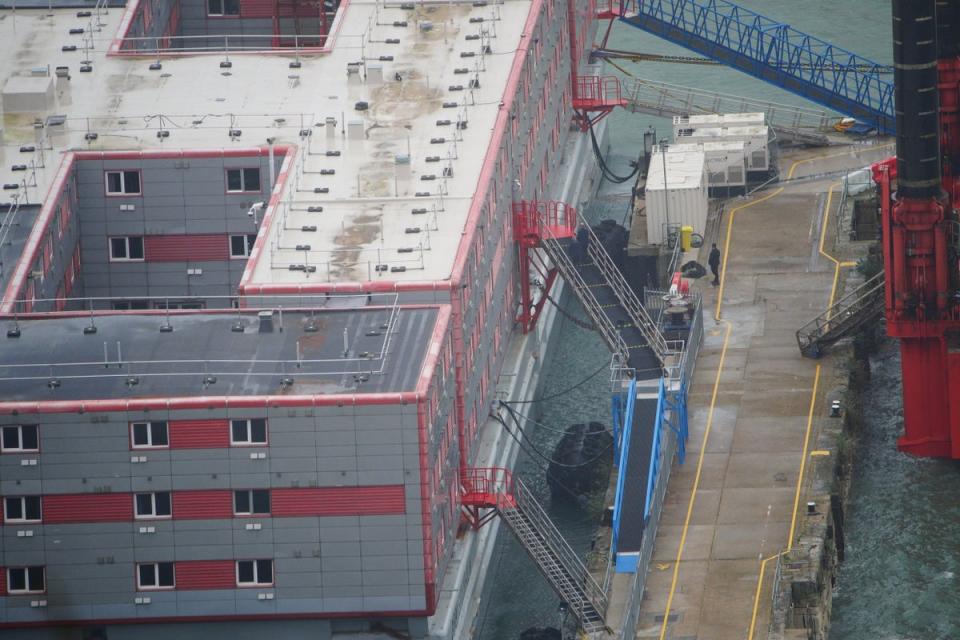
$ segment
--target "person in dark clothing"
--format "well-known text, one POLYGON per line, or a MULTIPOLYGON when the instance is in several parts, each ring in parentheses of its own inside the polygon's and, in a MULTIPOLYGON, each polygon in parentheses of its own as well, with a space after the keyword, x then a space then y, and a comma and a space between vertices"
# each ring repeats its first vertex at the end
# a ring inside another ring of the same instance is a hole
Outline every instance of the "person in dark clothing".
POLYGON ((719 270, 721 253, 714 242, 709 255, 708 261, 711 271, 714 277, 712 284, 715 286, 719 285, 719 270))

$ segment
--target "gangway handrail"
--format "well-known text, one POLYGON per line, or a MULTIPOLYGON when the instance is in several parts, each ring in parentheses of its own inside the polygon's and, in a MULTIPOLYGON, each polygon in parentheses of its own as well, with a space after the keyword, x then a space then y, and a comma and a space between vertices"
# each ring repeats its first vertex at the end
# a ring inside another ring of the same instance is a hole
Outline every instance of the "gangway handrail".
POLYGON ((567 254, 564 248, 548 226, 544 225, 543 229, 544 239, 550 241, 555 249, 555 251, 547 251, 566 280, 585 298, 584 308, 608 345, 615 353, 620 355, 622 362, 626 363, 629 359, 629 350, 625 341, 607 316, 601 312, 601 306, 567 254))
POLYGON ((657 357, 662 365, 666 365, 670 351, 664 337, 631 288, 624 278, 620 270, 613 262, 589 224, 581 219, 581 224, 589 233, 588 253, 593 259, 602 275, 610 286, 633 322, 657 357))
POLYGON ((635 78, 632 85, 626 92, 627 108, 634 112, 646 113, 651 115, 680 117, 692 115, 749 112, 761 112, 765 114, 766 122, 781 136, 799 141, 823 143, 828 141, 825 133, 841 116, 827 111, 750 98, 641 78, 635 78))
POLYGON ((516 504, 544 537, 544 541, 551 547, 557 559, 573 578, 577 580, 579 586, 601 617, 605 616, 608 605, 608 598, 600 585, 589 571, 580 557, 570 546, 546 512, 520 478, 513 476, 513 497, 516 504))
POLYGON ((805 353, 816 340, 836 328, 840 326, 850 318, 877 301, 878 296, 881 297, 885 286, 885 273, 881 271, 841 298, 823 312, 803 325, 796 333, 797 339, 801 352, 805 353))

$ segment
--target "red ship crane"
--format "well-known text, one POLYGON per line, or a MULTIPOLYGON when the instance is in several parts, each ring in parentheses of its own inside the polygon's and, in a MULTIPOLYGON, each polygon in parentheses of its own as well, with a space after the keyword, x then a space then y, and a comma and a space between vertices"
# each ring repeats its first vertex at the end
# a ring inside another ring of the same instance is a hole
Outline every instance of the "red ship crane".
POLYGON ((960 200, 960 25, 960 0, 893 0, 893 24, 897 158, 875 164, 872 171, 880 189, 886 294, 885 304, 888 335, 900 338, 905 432, 898 442, 899 449, 918 456, 960 458, 960 273, 957 260, 960 243, 956 207, 960 200))

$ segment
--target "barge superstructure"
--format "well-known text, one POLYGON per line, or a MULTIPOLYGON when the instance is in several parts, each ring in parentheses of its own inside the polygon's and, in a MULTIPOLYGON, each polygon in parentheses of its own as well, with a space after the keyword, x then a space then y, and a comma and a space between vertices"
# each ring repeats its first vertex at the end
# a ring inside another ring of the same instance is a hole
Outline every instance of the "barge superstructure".
POLYGON ((594 4, 546 0, 325 3, 245 0, 134 0, 124 8, 13 10, 3 13, 0 73, 4 78, 2 308, 8 323, 0 383, 0 492, 5 506, 0 531, 0 629, 11 638, 302 635, 321 638, 357 633, 463 638, 482 579, 490 531, 458 538, 460 474, 471 464, 510 464, 509 439, 482 436, 503 368, 512 367, 510 390, 529 393, 551 332, 547 321, 526 335, 515 334, 521 275, 512 233, 514 202, 580 197, 593 158, 589 140, 572 125, 579 94, 582 111, 611 105, 584 63, 585 43, 593 41, 594 4))

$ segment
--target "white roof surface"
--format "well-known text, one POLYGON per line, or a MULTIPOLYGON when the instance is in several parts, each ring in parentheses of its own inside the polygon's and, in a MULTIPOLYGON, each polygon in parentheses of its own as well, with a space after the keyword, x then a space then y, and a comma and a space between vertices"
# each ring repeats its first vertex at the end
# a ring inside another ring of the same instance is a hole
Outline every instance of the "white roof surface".
MULTIPOLYGON (((368 0, 352 0, 346 9, 332 53, 302 57, 302 68, 288 68, 293 55, 231 55, 232 69, 221 69, 222 54, 163 58, 161 71, 149 71, 150 58, 107 57, 106 52, 124 12, 117 8, 102 16, 103 28, 92 33, 93 51, 83 51, 83 38, 90 36, 91 19, 76 17, 76 10, 0 12, 0 85, 12 75, 28 75, 37 67, 69 65, 71 79, 56 78, 58 105, 45 114, 6 114, 0 163, 0 183, 28 181, 27 196, 31 203, 44 199, 64 150, 213 149, 265 146, 269 136, 279 144, 301 144, 300 129, 313 129, 309 147, 300 146, 301 164, 292 168, 276 212, 251 283, 300 283, 384 280, 441 280, 450 275, 483 160, 531 2, 524 0, 475 7, 470 0, 421 5, 414 10, 387 8, 368 0), (21 145, 35 144, 34 117, 67 114, 66 132, 51 139, 53 149, 41 158, 18 152, 21 145), (383 82, 346 73, 348 64, 367 58, 368 67, 382 66, 383 82), (375 264, 406 265, 406 272, 375 273, 375 264), (33 161, 39 166, 28 172, 11 172, 11 165, 33 161), (289 271, 289 263, 317 265, 316 272, 289 271), (321 124, 331 117, 337 120, 336 132, 330 138, 321 124), (91 60, 93 73, 79 73, 80 60, 91 60), (395 156, 409 154, 409 165, 395 165, 395 156), (87 27, 87 35, 67 35, 75 27, 87 27), (61 52, 64 44, 78 44, 78 52, 61 52), (156 138, 161 125, 171 133, 165 140, 156 138), (422 19, 433 23, 429 32, 417 27, 422 19), (83 139, 88 130, 99 134, 93 143, 83 139), (242 136, 232 141, 228 129, 241 129, 242 136), (367 111, 354 110, 358 101, 370 103, 367 111), (329 194, 313 194, 314 187, 329 187, 329 194), (323 206, 323 213, 307 213, 309 206, 323 206), (484 30, 491 37, 466 41, 484 30), (294 246, 311 244, 309 252, 295 251, 294 246), (317 225, 317 233, 300 231, 307 225, 317 225), (406 29, 392 26, 399 20, 409 21, 406 29), (457 119, 467 120, 466 129, 456 128, 457 119), (457 108, 443 108, 443 102, 458 102, 457 108), (386 44, 387 38, 400 38, 400 44, 386 44), (479 80, 479 88, 469 88, 472 78, 479 80), (493 52, 482 56, 485 43, 493 52), (336 175, 319 175, 330 168, 336 175), (412 214, 423 207, 428 214, 412 214)), ((0 206, 13 195, 6 190, 0 196, 0 206)))
POLYGON ((666 155, 666 162, 664 162, 664 154, 659 147, 655 147, 652 154, 647 176, 645 190, 650 191, 677 190, 688 189, 699 189, 703 183, 706 157, 703 151, 675 151, 669 147, 666 155), (664 179, 664 164, 666 165, 666 183, 664 179))

